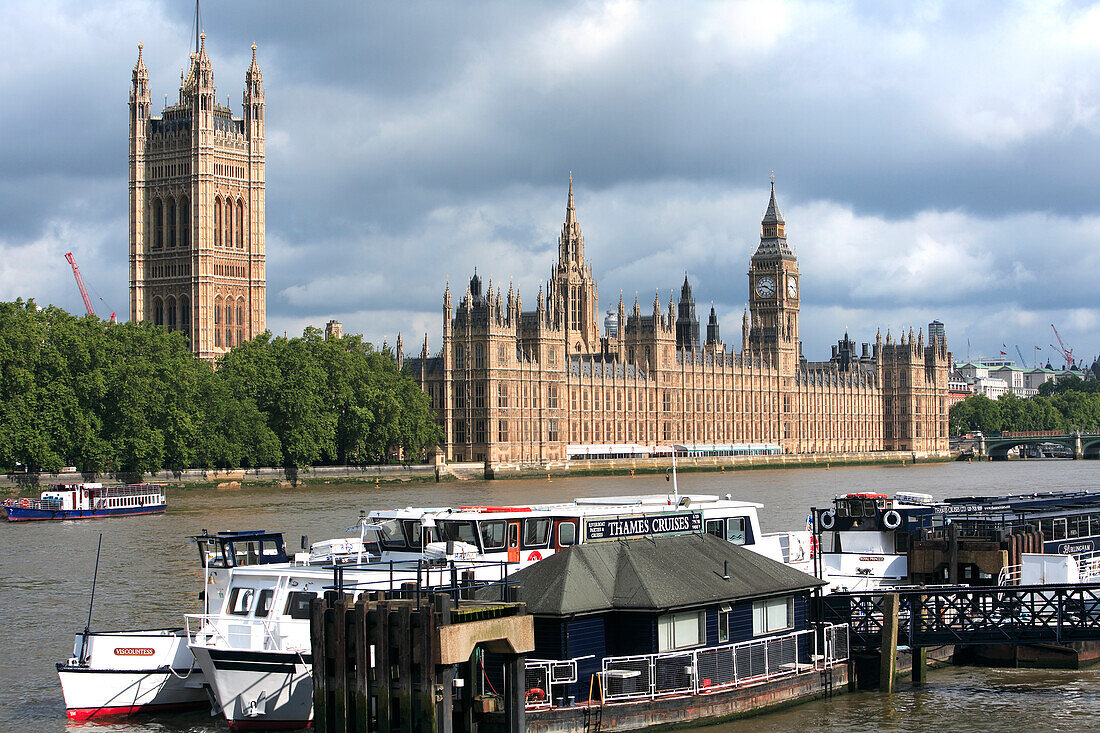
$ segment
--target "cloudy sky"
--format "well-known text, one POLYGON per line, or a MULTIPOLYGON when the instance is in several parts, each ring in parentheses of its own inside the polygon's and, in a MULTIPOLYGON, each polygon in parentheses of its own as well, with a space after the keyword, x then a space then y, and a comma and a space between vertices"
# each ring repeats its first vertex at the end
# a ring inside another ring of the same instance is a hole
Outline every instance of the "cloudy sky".
MULTIPOLYGON (((701 314, 714 302, 727 343, 739 343, 740 314, 748 293, 746 273, 774 169, 779 200, 803 275, 802 332, 807 356, 820 359, 846 328, 859 340, 941 319, 956 356, 1022 351, 1053 358, 1051 322, 1089 364, 1100 350, 1097 274, 1100 264, 1100 7, 1070 2, 716 2, 390 3, 209 0, 202 19, 220 98, 229 97, 237 114, 251 43, 258 43, 267 99, 268 324, 273 331, 295 333, 333 317, 376 342, 402 331, 411 352, 426 333, 438 349, 444 282, 461 291, 473 268, 505 288, 513 280, 530 308, 554 260, 570 169, 575 177, 578 212, 604 310, 623 294, 647 307, 659 287, 664 301, 689 273, 701 314)), ((0 16, 0 299, 33 298, 79 311, 82 305, 63 254, 72 249, 104 312, 127 310, 127 98, 138 40, 144 41, 156 115, 165 96, 174 98, 193 37, 193 5, 185 0, 4 0, 0 16)))

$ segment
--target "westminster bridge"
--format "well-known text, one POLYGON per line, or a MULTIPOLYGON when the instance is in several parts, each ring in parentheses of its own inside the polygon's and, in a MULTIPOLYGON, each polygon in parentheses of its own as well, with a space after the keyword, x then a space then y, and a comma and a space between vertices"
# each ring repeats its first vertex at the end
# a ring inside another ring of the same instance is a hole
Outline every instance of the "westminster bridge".
POLYGON ((1093 432, 1085 432, 1077 431, 1066 433, 1054 431, 1013 431, 988 436, 980 435, 975 442, 977 455, 995 460, 1005 460, 1012 449, 1021 446, 1038 446, 1042 444, 1055 444, 1063 446, 1068 449, 1074 459, 1100 459, 1100 434, 1093 432))

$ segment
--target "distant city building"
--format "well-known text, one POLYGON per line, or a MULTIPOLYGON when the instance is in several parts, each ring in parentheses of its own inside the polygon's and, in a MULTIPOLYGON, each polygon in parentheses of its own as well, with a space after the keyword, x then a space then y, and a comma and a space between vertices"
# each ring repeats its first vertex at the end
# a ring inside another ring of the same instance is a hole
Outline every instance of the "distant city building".
POLYGON ((455 308, 449 286, 443 295, 443 347, 432 356, 426 339, 419 357, 404 362, 429 396, 445 435, 443 450, 449 460, 475 460, 495 463, 557 461, 599 445, 614 454, 617 447, 773 445, 788 453, 833 453, 887 449, 938 452, 947 451, 948 354, 945 336, 926 344, 924 334, 880 335, 859 354, 846 335, 828 362, 805 361, 799 339, 800 273, 772 190, 748 276, 749 306, 743 315, 740 351, 726 350, 712 309, 705 344, 700 344, 694 299, 687 279, 681 288, 679 304, 670 297, 666 308, 656 294, 650 311, 644 314, 637 299, 629 309, 620 298, 614 321, 605 318, 605 335, 600 338, 596 324, 596 281, 587 262, 570 179, 565 221, 559 239, 559 257, 549 282, 539 290, 534 310, 524 311, 520 295, 510 285, 506 296, 474 274, 455 308))
POLYGON ((210 359, 266 330, 264 90, 254 44, 250 67, 245 71, 241 118, 233 117, 230 107, 217 102, 213 71, 203 35, 187 69, 182 72, 177 103, 164 108, 161 116, 151 116, 151 91, 141 43, 130 90, 129 143, 129 239, 130 321, 148 321, 187 334, 194 353, 210 359))
POLYGON ((340 339, 343 335, 342 325, 339 321, 331 320, 327 322, 325 329, 325 340, 334 339, 340 339))

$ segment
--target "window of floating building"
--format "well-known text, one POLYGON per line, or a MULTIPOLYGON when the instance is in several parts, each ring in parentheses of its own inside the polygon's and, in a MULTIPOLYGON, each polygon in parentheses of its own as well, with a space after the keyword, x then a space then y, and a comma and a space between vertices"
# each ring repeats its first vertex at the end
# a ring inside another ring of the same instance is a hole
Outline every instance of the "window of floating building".
POLYGON ((481 382, 475 384, 474 391, 474 407, 479 409, 485 407, 485 384, 481 382))
POLYGON ((549 518, 524 519, 523 544, 525 548, 540 547, 545 547, 548 543, 549 538, 550 522, 549 518))
POLYGON ((500 382, 498 389, 498 407, 504 408, 508 407, 508 384, 505 382, 500 382))
POLYGON ((484 349, 482 344, 476 344, 474 350, 474 367, 477 369, 484 369, 484 349))
POLYGON ((758 601, 753 604, 753 636, 773 633, 793 628, 794 615, 793 610, 793 597, 780 598, 758 601))
POLYGON ((693 647, 701 645, 705 637, 705 611, 689 611, 680 613, 666 614, 658 617, 658 652, 664 652, 693 647))
POLYGON ((485 420, 476 420, 474 424, 475 426, 475 443, 485 443, 486 439, 485 420))
POLYGON ((500 419, 498 422, 498 442, 508 442, 509 439, 508 434, 508 421, 504 419, 500 419))

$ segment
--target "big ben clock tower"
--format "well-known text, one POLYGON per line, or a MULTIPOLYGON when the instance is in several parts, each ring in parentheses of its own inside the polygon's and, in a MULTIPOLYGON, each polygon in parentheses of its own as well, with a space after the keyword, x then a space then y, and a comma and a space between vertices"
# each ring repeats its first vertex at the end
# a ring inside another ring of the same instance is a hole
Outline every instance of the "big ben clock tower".
POLYGON ((752 258, 749 274, 749 297, 751 316, 749 343, 753 350, 774 353, 782 373, 793 373, 799 357, 798 311, 801 286, 796 258, 788 244, 785 234, 785 222, 778 208, 775 196, 773 175, 771 186, 771 195, 767 210, 762 220, 762 232, 759 246, 752 258))

